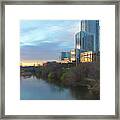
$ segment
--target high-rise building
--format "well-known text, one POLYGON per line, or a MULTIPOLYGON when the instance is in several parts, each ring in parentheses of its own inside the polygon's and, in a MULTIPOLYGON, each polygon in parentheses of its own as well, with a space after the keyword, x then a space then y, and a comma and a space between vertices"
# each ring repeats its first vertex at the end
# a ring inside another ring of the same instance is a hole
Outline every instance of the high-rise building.
POLYGON ((95 45, 94 44, 95 39, 93 34, 87 33, 86 35, 84 49, 86 51, 93 51, 94 52, 95 45))
POLYGON ((80 62, 93 62, 94 61, 93 57, 94 58, 92 51, 88 51, 86 52, 82 52, 80 55, 80 62))
POLYGON ((70 52, 70 62, 75 62, 76 60, 76 50, 75 49, 71 49, 70 52))
POLYGON ((76 32, 75 39, 75 58, 76 64, 78 64, 80 60, 80 56, 81 42, 81 34, 80 36, 81 33, 79 31, 77 34, 76 32))
POLYGON ((81 42, 80 47, 81 50, 85 50, 87 41, 87 33, 84 31, 80 31, 80 44, 81 42))
POLYGON ((82 20, 81 23, 81 31, 77 33, 76 33, 75 37, 75 41, 76 57, 76 63, 79 63, 80 59, 80 55, 83 51, 84 52, 90 51, 94 53, 99 53, 99 31, 100 29, 99 24, 99 20, 82 20))
POLYGON ((79 31, 81 32, 78 32, 75 36, 76 45, 75 43, 76 53, 76 60, 79 61, 80 57, 80 53, 83 51, 90 51, 94 52, 94 42, 95 38, 93 34, 83 31, 79 31))
POLYGON ((94 44, 95 38, 94 34, 89 33, 84 31, 82 31, 78 32, 75 36, 75 42, 76 40, 75 48, 79 50, 90 51, 94 51, 94 47, 95 45, 94 44))
POLYGON ((70 52, 69 52, 63 51, 65 52, 61 52, 61 60, 64 62, 69 62, 70 60, 70 52))
POLYGON ((80 32, 78 32, 77 34, 76 32, 75 39, 75 49, 80 49, 81 43, 80 36, 80 32))
POLYGON ((99 50, 99 46, 100 48, 99 43, 99 33, 100 29, 99 24, 99 20, 82 20, 81 23, 81 31, 88 32, 86 33, 92 34, 92 37, 94 37, 94 52, 98 52, 99 50))

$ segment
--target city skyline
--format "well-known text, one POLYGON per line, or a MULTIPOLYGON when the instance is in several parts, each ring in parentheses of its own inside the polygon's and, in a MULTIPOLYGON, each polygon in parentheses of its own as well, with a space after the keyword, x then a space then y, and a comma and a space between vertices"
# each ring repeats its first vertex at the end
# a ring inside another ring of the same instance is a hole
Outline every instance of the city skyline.
POLYGON ((60 56, 60 52, 63 51, 67 51, 74 48, 75 47, 74 34, 75 36, 76 32, 79 32, 80 28, 80 20, 22 20, 20 24, 20 48, 21 54, 20 52, 21 60, 24 64, 25 62, 27 63, 31 61, 31 62, 35 62, 40 61, 38 62, 50 61, 54 60, 58 61, 60 56))
MULTIPOLYGON (((38 65, 42 65, 46 62, 54 61, 59 62, 61 62, 61 57, 63 57, 65 55, 61 56, 61 53, 68 52, 69 52, 73 49, 79 49, 76 51, 80 50, 76 55, 77 59, 81 57, 80 56, 78 53, 80 53, 80 51, 85 51, 99 52, 99 28, 100 30, 99 24, 99 20, 26 20, 22 20, 20 26, 20 34, 21 42, 20 40, 21 58, 21 65, 25 66, 38 65)), ((71 61, 70 59, 69 57, 69 61, 71 61)))

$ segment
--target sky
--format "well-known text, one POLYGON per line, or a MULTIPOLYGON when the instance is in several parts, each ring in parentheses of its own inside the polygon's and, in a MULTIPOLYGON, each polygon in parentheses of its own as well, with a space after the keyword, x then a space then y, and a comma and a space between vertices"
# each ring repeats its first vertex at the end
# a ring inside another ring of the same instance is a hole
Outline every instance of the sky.
POLYGON ((80 31, 80 20, 21 20, 20 23, 20 55, 21 61, 36 61, 34 60, 42 61, 46 61, 59 60, 60 57, 60 53, 63 51, 70 51, 70 49, 74 49, 75 38, 75 34, 80 31))

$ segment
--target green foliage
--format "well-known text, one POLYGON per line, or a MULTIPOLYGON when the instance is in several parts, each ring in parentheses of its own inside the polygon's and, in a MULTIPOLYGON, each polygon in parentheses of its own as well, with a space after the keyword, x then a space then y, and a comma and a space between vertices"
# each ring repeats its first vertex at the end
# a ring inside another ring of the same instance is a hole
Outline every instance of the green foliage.
POLYGON ((67 78, 68 73, 66 72, 65 72, 61 75, 60 79, 61 81, 65 80, 66 76, 67 78))
POLYGON ((55 78, 54 73, 49 73, 48 75, 48 79, 49 81, 54 80, 54 76, 55 78))
POLYGON ((95 80, 99 80, 100 78, 100 64, 99 62, 87 63, 79 63, 78 66, 75 66, 75 64, 62 64, 54 62, 51 62, 49 63, 45 66, 40 66, 32 68, 25 68, 21 70, 23 71, 27 71, 28 73, 28 71, 35 75, 38 78, 42 78, 46 80, 64 85, 74 85, 81 81, 85 80, 86 78, 90 78, 95 80))

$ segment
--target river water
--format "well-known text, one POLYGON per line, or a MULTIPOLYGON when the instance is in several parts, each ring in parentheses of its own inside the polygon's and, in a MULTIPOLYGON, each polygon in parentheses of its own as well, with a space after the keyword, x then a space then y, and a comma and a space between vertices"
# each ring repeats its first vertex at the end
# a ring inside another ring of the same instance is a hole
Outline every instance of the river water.
POLYGON ((79 88, 75 89, 65 88, 58 86, 54 84, 49 83, 46 81, 41 79, 37 79, 37 78, 32 76, 32 77, 27 78, 21 77, 20 84, 20 99, 23 100, 88 100, 97 99, 96 96, 93 95, 90 91, 85 88, 79 88))

